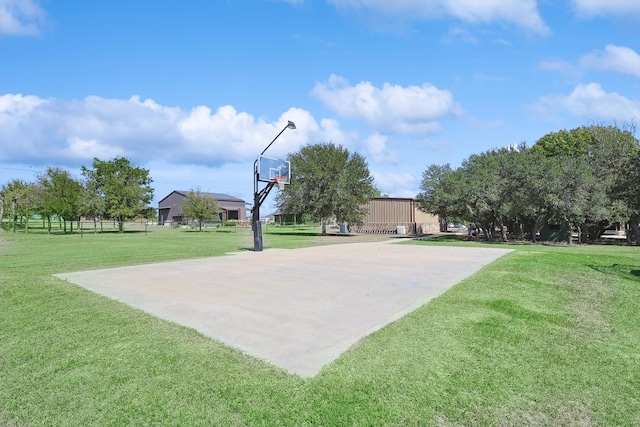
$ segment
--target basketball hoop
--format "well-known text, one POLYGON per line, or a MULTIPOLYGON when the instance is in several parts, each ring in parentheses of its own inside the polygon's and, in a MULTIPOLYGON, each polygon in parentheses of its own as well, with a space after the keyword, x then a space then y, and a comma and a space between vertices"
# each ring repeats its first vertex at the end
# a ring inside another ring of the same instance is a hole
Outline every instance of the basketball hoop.
POLYGON ((273 179, 277 184, 280 191, 283 191, 285 187, 287 177, 285 176, 277 176, 273 178, 273 179))

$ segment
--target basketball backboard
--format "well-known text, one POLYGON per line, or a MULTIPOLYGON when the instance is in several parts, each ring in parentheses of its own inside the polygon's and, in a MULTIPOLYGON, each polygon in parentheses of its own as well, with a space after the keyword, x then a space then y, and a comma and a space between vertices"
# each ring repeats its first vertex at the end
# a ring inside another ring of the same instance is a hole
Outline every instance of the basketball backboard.
POLYGON ((260 156, 258 159, 258 172, 257 176, 258 181, 267 182, 277 182, 286 184, 290 184, 290 162, 286 160, 272 158, 264 156, 260 156))

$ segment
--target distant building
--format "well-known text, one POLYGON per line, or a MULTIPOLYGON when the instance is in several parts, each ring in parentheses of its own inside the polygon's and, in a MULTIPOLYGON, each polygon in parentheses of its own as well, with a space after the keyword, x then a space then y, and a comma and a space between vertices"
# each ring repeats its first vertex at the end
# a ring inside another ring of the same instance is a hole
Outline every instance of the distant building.
MULTIPOLYGON (((438 217, 423 212, 419 210, 415 199, 411 198, 374 197, 369 199, 366 205, 368 212, 364 218, 362 225, 350 225, 351 231, 357 233, 397 233, 399 228, 404 229, 405 234, 422 234, 439 230, 438 217)), ((283 213, 278 209, 267 217, 278 223, 296 223, 300 221, 301 215, 283 213)))
POLYGON ((270 214, 266 216, 267 221, 272 221, 280 224, 291 223, 298 224, 301 220, 301 215, 293 214, 288 214, 284 213, 278 208, 277 210, 270 214))
MULTIPOLYGON (((184 203, 189 191, 175 190, 158 202, 158 224, 163 225, 166 223, 183 223, 183 213, 182 211, 184 203)), ((226 194, 205 192, 199 193, 216 199, 222 211, 220 219, 231 220, 246 220, 246 201, 226 194)))
POLYGON ((367 203, 368 212, 363 221, 362 225, 352 225, 351 230, 358 233, 397 233, 400 228, 407 234, 415 234, 419 235, 431 231, 435 231, 439 230, 438 218, 432 215, 423 212, 419 210, 415 199, 411 198, 377 197, 372 197, 367 203))

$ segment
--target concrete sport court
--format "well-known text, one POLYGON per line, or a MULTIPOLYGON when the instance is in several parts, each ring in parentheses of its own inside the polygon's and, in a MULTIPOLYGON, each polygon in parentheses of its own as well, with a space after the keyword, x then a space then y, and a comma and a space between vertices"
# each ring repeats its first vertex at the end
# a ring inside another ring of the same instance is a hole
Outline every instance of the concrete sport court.
POLYGON ((510 251, 506 249, 409 245, 394 244, 394 239, 376 242, 339 244, 290 250, 273 248, 262 252, 246 251, 225 256, 62 274, 56 276, 159 317, 196 329, 201 333, 300 376, 313 376, 364 337, 419 307, 486 265, 510 251))

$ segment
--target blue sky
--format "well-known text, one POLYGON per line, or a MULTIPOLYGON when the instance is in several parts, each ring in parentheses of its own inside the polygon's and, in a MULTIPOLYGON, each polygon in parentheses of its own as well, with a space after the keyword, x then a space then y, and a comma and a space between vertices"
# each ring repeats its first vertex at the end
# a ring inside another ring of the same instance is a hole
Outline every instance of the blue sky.
MULTIPOLYGON (((546 133, 593 123, 640 121, 640 1, 632 0, 201 0, 0 0, 0 186, 15 178, 31 181, 48 166, 62 167, 79 176, 81 165, 90 166, 93 158, 128 157, 135 164, 149 169, 154 182, 155 203, 175 189, 221 192, 252 201, 254 159, 291 119, 298 129, 285 131, 267 153, 281 158, 307 144, 333 142, 365 156, 378 188, 390 196, 413 197, 419 192, 421 175, 428 165, 450 163, 454 168, 472 154, 525 141, 530 145, 546 133)), ((275 207, 270 198, 261 211, 267 213, 275 207)))

